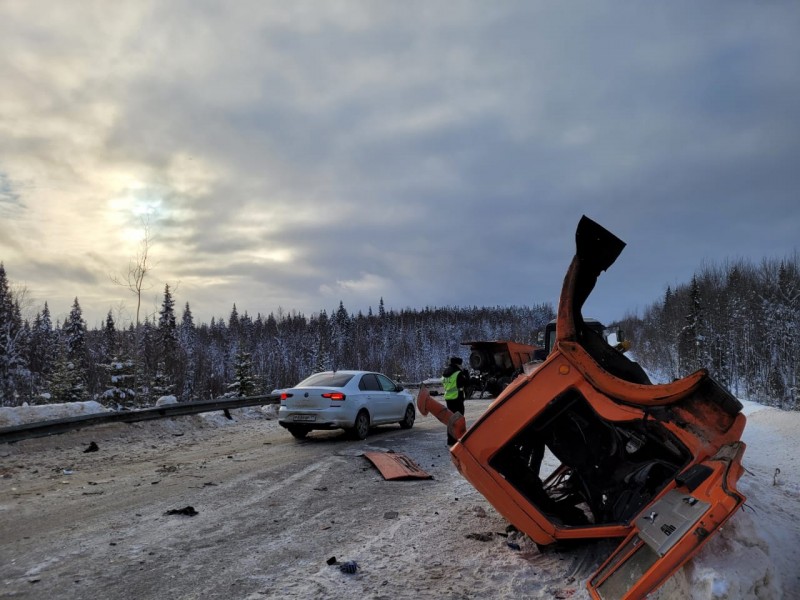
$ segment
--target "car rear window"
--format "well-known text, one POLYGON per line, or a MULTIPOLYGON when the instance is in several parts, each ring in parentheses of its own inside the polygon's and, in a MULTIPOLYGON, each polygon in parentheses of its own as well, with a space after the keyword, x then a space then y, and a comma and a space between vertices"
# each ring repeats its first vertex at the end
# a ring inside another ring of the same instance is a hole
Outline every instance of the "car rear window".
POLYGON ((326 373, 318 373, 311 376, 299 383, 296 387, 344 387, 352 378, 354 374, 349 374, 333 372, 333 373, 328 372, 326 373))

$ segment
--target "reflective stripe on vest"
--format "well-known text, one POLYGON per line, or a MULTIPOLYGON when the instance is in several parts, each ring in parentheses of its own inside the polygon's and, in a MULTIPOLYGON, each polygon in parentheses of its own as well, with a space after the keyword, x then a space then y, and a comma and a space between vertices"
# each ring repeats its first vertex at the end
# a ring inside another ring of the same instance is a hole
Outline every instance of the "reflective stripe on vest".
POLYGON ((443 377, 444 397, 445 401, 450 400, 454 400, 458 398, 459 394, 459 390, 457 386, 457 379, 460 372, 457 370, 451 375, 447 377, 443 377))

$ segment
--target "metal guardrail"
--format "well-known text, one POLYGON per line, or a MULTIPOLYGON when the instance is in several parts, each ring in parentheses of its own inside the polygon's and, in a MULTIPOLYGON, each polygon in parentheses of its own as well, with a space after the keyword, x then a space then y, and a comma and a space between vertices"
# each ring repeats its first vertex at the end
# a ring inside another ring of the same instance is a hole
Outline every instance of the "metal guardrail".
POLYGON ((280 402, 280 396, 276 394, 266 395, 171 404, 147 409, 124 411, 115 411, 30 423, 0 429, 0 443, 10 443, 25 439, 59 434, 74 430, 102 424, 122 422, 127 423, 196 414, 215 411, 227 411, 234 409, 269 404, 276 404, 280 402))

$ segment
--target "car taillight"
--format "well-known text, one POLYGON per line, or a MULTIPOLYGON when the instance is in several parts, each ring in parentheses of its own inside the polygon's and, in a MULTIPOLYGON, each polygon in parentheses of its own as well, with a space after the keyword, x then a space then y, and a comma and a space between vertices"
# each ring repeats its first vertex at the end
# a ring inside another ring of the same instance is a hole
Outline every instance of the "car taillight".
POLYGON ((284 392, 280 394, 280 401, 282 404, 285 403, 286 399, 292 397, 293 395, 294 394, 284 392))
POLYGON ((334 392, 332 393, 323 393, 322 396, 324 398, 328 398, 332 400, 340 401, 344 401, 346 397, 344 393, 338 392, 334 392))

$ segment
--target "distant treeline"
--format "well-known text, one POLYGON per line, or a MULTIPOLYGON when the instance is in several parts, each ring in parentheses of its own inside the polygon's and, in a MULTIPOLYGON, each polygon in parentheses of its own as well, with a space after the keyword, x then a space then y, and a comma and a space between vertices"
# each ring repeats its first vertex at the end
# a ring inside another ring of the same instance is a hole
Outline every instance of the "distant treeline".
MULTIPOLYGON (((208 324, 195 324, 188 302, 178 320, 169 285, 165 289, 159 315, 119 329, 110 311, 102 329, 87 329, 77 297, 65 322, 52 324, 47 302, 33 319, 22 319, 19 299, 10 291, 4 267, 0 262, 0 406, 95 399, 110 405, 133 406, 151 405, 159 396, 174 395, 181 401, 263 393, 294 384, 314 371, 345 368, 377 370, 403 382, 417 382, 440 374, 450 355, 469 355, 462 341, 504 339, 536 344, 537 335, 555 315, 551 303, 528 307, 438 308, 386 310, 381 298, 376 312, 351 314, 342 303, 330 315, 324 310, 308 317, 295 312, 253 316, 238 313, 235 304, 227 318, 215 318, 208 324)), ((619 323, 632 343, 637 360, 660 381, 669 381, 706 366, 717 380, 738 395, 787 409, 800 409, 797 366, 800 355, 800 264, 797 256, 782 260, 766 260, 757 266, 744 261, 702 268, 689 284, 671 288, 641 316, 628 316, 619 323)))
POLYGON ((477 339, 511 339, 534 344, 537 333, 555 316, 550 303, 530 307, 440 308, 385 310, 382 298, 376 312, 351 314, 342 304, 330 315, 324 310, 309 317, 294 312, 252 316, 238 313, 235 304, 227 318, 213 318, 209 324, 195 324, 188 302, 184 307, 180 319, 176 318, 174 300, 167 285, 158 316, 119 330, 109 311, 104 328, 87 330, 77 297, 65 322, 52 324, 47 302, 30 322, 21 318, 19 304, 11 297, 4 267, 0 265, 0 406, 96 399, 108 405, 139 406, 151 404, 160 396, 173 395, 183 402, 229 395, 253 395, 292 385, 316 371, 332 369, 373 369, 403 382, 416 382, 441 374, 451 354, 467 358, 469 350, 460 342, 477 339))

